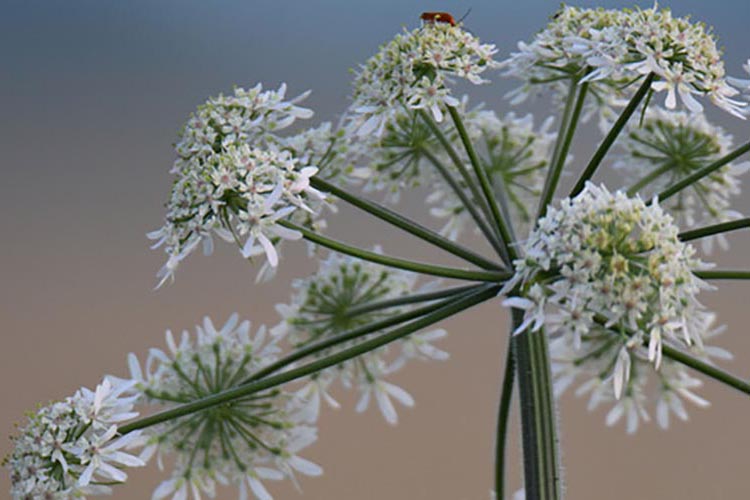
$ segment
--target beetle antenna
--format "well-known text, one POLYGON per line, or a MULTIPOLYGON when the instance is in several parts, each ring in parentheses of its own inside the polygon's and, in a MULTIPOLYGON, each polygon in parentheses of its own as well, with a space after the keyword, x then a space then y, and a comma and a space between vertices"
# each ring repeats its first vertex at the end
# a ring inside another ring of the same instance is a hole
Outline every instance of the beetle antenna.
POLYGON ((457 24, 458 24, 462 23, 465 18, 469 15, 472 10, 472 7, 469 7, 465 14, 458 20, 457 24))

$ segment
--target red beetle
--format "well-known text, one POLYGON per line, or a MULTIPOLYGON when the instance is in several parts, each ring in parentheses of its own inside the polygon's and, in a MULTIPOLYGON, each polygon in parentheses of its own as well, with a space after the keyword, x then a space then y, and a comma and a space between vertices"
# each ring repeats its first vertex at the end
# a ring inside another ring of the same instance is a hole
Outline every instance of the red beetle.
POLYGON ((420 17, 421 20, 426 23, 438 23, 438 22, 450 24, 452 26, 456 26, 457 22, 451 14, 446 12, 423 12, 420 17))

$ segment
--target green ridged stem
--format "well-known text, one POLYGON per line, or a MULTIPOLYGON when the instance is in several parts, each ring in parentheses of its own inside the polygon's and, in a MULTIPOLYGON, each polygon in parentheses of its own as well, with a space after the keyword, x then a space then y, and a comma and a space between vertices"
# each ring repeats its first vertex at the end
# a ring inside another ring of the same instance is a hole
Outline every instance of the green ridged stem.
POLYGON ((584 188, 587 181, 591 178, 620 133, 624 128, 632 115, 636 110, 638 106, 651 89, 651 85, 656 76, 653 72, 648 74, 636 92, 618 118, 603 141, 600 144, 584 171, 579 178, 569 196, 572 198, 579 194, 584 188))
POLYGON ((424 274, 448 278, 472 281, 499 282, 509 279, 511 275, 507 272, 493 271, 467 270, 421 263, 387 256, 355 247, 321 235, 315 232, 286 220, 281 220, 277 223, 286 228, 300 232, 305 239, 319 245, 344 254, 386 266, 424 274))
POLYGON ((231 388, 201 399, 132 422, 119 427, 119 433, 123 435, 133 431, 145 428, 219 405, 302 378, 388 344, 496 296, 498 291, 498 286, 484 285, 479 290, 453 301, 448 305, 406 325, 325 358, 320 359, 299 367, 244 385, 231 388))
POLYGON ((492 269, 497 270, 503 268, 496 263, 470 250, 455 243, 427 228, 383 206, 350 193, 321 179, 314 177, 310 180, 312 187, 332 194, 358 208, 405 231, 454 255, 459 257, 484 269, 492 269))
POLYGON ((537 219, 543 217, 546 213, 547 209, 553 198, 575 134, 585 100, 589 83, 585 82, 579 85, 577 78, 571 79, 569 92, 563 114, 562 121, 555 146, 553 156, 539 203, 537 219), (576 105, 571 106, 574 100, 576 105))
POLYGON ((700 228, 683 232, 678 235, 678 238, 682 241, 689 241, 712 235, 719 234, 750 227, 750 218, 743 218, 740 219, 700 228))
POLYGON ((465 149, 479 182, 486 205, 489 207, 492 220, 498 230, 507 255, 510 260, 506 264, 510 265, 517 257, 508 225, 510 222, 505 220, 501 213, 496 199, 485 170, 481 164, 458 111, 454 106, 446 106, 458 132, 465 149))
MULTIPOLYGON (((528 329, 513 336, 513 343, 520 399, 525 485, 526 498, 538 500, 557 500, 561 498, 561 484, 555 411, 546 337, 542 329, 532 332, 528 329)), ((512 308, 512 322, 514 331, 523 321, 524 311, 512 308)))
MULTIPOLYGON (((509 338, 507 349, 505 367, 500 397, 497 421, 495 456, 495 499, 505 499, 505 468, 506 458, 507 436, 509 418, 512 401, 516 367, 513 352, 512 338, 509 338)), ((509 335, 512 336, 512 329, 509 335)))

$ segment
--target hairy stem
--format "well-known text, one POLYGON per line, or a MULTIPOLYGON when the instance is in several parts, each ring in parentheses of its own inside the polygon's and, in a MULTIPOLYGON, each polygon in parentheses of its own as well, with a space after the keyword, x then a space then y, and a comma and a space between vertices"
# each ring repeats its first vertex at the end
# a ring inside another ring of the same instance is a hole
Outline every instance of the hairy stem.
MULTIPOLYGON (((513 337, 520 397, 525 484, 526 497, 538 500, 556 500, 561 498, 561 484, 558 460, 558 445, 553 394, 548 355, 547 340, 543 330, 533 332, 526 330, 513 337)), ((512 308, 513 331, 522 323, 524 311, 512 308)))
MULTIPOLYGON (((512 337, 508 341, 506 357, 505 368, 502 385, 498 412, 496 436, 495 461, 495 498, 501 500, 505 499, 505 478, 506 448, 509 417, 512 400, 515 377, 515 362, 513 351, 512 337)), ((513 336, 511 331, 508 336, 513 336)))

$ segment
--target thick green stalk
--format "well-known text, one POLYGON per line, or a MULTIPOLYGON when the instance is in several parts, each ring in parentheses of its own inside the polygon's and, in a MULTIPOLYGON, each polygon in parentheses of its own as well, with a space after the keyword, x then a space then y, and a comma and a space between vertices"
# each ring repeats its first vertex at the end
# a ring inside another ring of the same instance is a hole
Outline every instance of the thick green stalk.
POLYGON ((643 99, 651 89, 651 85, 655 77, 655 73, 649 73, 644 80, 641 85, 622 112, 614 124, 605 138, 599 146, 582 174, 570 194, 571 198, 579 194, 584 188, 587 181, 591 178, 624 127, 643 99))
POLYGON ((748 142, 709 165, 699 170, 694 173, 662 191, 658 196, 658 200, 661 202, 712 173, 727 164, 750 151, 750 142, 748 142))
POLYGON ((698 271, 694 272, 694 275, 705 280, 711 279, 716 280, 745 280, 750 279, 750 271, 742 270, 708 270, 706 271, 698 271))
POLYGON ((119 428, 120 434, 124 434, 188 415, 196 412, 232 401, 312 374, 388 344, 496 296, 498 290, 498 286, 484 285, 476 292, 463 296, 438 310, 406 325, 325 358, 314 361, 300 367, 247 384, 231 388, 204 398, 134 421, 119 428))
POLYGON ((740 219, 704 227, 680 233, 678 236, 681 241, 688 241, 704 237, 750 227, 750 218, 744 218, 740 219))
POLYGON ((489 227, 481 214, 477 211, 476 204, 465 192, 448 170, 436 156, 426 149, 421 148, 420 151, 435 167, 449 186, 461 201, 463 207, 467 210, 478 227, 489 243, 504 261, 508 258, 504 247, 495 233, 489 227))
MULTIPOLYGON (((561 498, 561 490, 556 419, 546 337, 543 330, 532 332, 527 330, 513 336, 520 397, 524 467, 526 497, 537 500, 556 500, 561 498)), ((512 308, 513 331, 522 323, 524 311, 512 308)))
MULTIPOLYGON (((447 106, 449 112, 477 177, 486 203, 490 210, 491 219, 499 232, 506 251, 511 261, 517 258, 510 231, 508 227, 511 221, 506 221, 502 215, 498 206, 497 201, 486 172, 482 166, 467 132, 459 113, 455 107, 451 106, 447 106)), ((512 262, 506 262, 509 266, 512 262)))
POLYGON ((575 134, 585 100, 588 88, 588 82, 578 85, 578 78, 572 78, 568 96, 563 114, 561 126, 558 136, 553 156, 539 203, 537 219, 543 217, 546 213, 547 209, 553 198, 575 134), (571 105, 575 97, 575 107, 571 105))
POLYGON ((348 192, 314 176, 311 180, 311 185, 315 188, 332 194, 356 207, 440 248, 473 264, 485 269, 500 269, 499 264, 455 243, 427 228, 383 206, 348 192))
MULTIPOLYGON (((498 412, 496 436, 495 461, 495 499, 505 499, 505 473, 507 432, 515 378, 515 362, 513 352, 512 338, 509 338, 507 349, 506 359, 498 412)), ((509 335, 512 336, 512 329, 509 335)))
POLYGON ((279 220, 279 224, 286 228, 298 231, 309 241, 338 252, 358 258, 387 266, 424 274, 462 280, 496 282, 507 280, 510 276, 509 272, 493 271, 467 270, 428 264, 387 256, 355 247, 321 235, 315 232, 286 220, 279 220))
POLYGON ((443 301, 397 315, 327 338, 295 350, 286 356, 258 371, 242 383, 247 383, 261 379, 303 358, 313 355, 340 344, 420 317, 444 307, 464 295, 480 290, 485 285, 474 285, 465 290, 456 292, 443 301))

